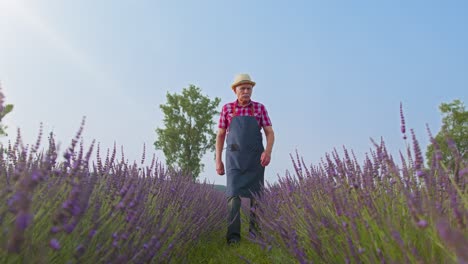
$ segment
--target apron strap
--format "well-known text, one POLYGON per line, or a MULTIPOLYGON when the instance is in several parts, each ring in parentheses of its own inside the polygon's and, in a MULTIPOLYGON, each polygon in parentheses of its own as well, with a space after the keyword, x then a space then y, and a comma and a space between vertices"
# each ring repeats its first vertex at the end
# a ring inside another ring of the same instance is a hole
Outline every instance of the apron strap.
POLYGON ((233 116, 234 118, 237 114, 236 112, 237 108, 236 110, 236 104, 238 103, 234 102, 232 105, 233 112, 233 116))

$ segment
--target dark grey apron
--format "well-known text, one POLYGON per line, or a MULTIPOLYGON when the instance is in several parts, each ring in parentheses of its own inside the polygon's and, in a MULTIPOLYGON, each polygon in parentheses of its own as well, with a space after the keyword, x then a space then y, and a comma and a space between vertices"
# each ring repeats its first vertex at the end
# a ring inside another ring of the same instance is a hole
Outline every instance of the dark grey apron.
POLYGON ((253 115, 253 105, 251 108, 251 116, 236 116, 236 111, 235 106, 233 111, 234 115, 231 121, 226 141, 227 145, 226 152, 226 165, 227 185, 226 194, 228 197, 233 196, 239 196, 251 198, 253 193, 257 194, 264 185, 264 168, 260 162, 261 155, 264 150, 262 139, 262 135, 257 121, 253 115))

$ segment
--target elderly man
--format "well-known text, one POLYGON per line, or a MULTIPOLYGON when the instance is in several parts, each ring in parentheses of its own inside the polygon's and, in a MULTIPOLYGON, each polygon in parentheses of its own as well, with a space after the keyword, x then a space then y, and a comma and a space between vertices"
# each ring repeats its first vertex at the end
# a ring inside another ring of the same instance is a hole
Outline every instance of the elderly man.
MULTIPOLYGON (((220 117, 216 142, 216 170, 219 175, 227 174, 227 187, 226 194, 228 198, 228 205, 229 211, 227 237, 228 244, 232 244, 240 242, 241 235, 240 234, 241 226, 240 215, 241 197, 250 198, 251 209, 255 207, 254 195, 258 195, 264 184, 264 172, 265 168, 270 162, 272 150, 274 142, 274 133, 268 113, 264 105, 260 103, 251 100, 253 89, 256 83, 252 80, 248 74, 238 74, 235 78, 231 86, 237 98, 234 102, 228 103, 223 106, 220 117), (225 138, 226 140, 226 169, 222 160, 222 154, 225 138), (266 148, 264 148, 261 131, 262 127, 266 137, 266 148)), ((249 232, 254 235, 258 232, 255 214, 254 210, 251 210, 249 232)))

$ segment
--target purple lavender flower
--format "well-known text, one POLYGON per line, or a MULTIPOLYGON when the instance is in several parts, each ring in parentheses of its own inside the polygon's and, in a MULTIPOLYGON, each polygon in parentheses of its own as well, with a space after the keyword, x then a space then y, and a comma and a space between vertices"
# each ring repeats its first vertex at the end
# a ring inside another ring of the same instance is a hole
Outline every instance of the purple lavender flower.
POLYGON ((401 120, 400 118, 401 124, 401 132, 403 135, 403 139, 405 140, 407 139, 406 132, 405 119, 404 117, 402 104, 400 101, 400 116, 401 120))
POLYGON ((80 215, 81 211, 82 213, 81 207, 77 204, 76 203, 72 205, 72 214, 73 216, 77 216, 80 215))
POLYGON ((94 237, 97 232, 95 229, 93 229, 89 232, 88 236, 91 238, 94 237))
POLYGON ((415 159, 414 168, 417 170, 421 170, 421 169, 424 164, 424 162, 420 147, 420 146, 413 129, 411 129, 412 138, 413 142, 413 146, 415 155, 415 159))
POLYGON ((70 200, 66 200, 66 201, 62 203, 62 208, 64 209, 68 209, 72 206, 72 202, 70 200))
POLYGON ((117 206, 115 207, 118 209, 124 209, 125 208, 125 204, 123 202, 119 202, 117 206))
POLYGON ((75 257, 79 258, 80 257, 84 254, 86 249, 85 248, 82 244, 81 244, 77 246, 75 250, 75 257))
POLYGON ((452 138, 448 137, 446 140, 449 147, 452 151, 456 151, 457 149, 456 143, 455 142, 452 138))
POLYGON ((420 220, 417 222, 417 226, 421 228, 425 228, 429 225, 428 224, 426 220, 420 220))
POLYGON ((463 169, 459 171, 460 178, 463 179, 464 177, 468 175, 468 167, 467 167, 463 168, 463 169))
POLYGON ((73 223, 69 223, 64 226, 64 228, 65 232, 69 234, 72 233, 76 226, 76 224, 74 221, 73 223))
POLYGON ((15 222, 16 226, 19 230, 24 231, 32 222, 33 218, 31 214, 25 211, 20 211, 16 217, 16 221, 15 222))
POLYGON ((422 177, 423 177, 427 174, 422 170, 417 170, 416 172, 416 176, 421 178, 422 177))
POLYGON ((17 211, 17 209, 16 209, 18 201, 21 199, 21 194, 20 192, 16 192, 10 199, 9 198, 7 203, 9 208, 12 213, 16 213, 17 211))
POLYGON ((72 155, 68 152, 67 151, 64 155, 64 157, 66 160, 70 160, 71 156, 72 155))
POLYGON ((31 175, 31 180, 35 183, 39 182, 41 178, 41 174, 37 171, 34 171, 31 175))
POLYGON ((51 226, 50 232, 53 234, 60 232, 61 228, 57 226, 53 226, 52 228, 51 226))
POLYGON ((50 240, 49 245, 52 249, 57 250, 58 250, 62 247, 61 246, 58 240, 54 238, 50 240))

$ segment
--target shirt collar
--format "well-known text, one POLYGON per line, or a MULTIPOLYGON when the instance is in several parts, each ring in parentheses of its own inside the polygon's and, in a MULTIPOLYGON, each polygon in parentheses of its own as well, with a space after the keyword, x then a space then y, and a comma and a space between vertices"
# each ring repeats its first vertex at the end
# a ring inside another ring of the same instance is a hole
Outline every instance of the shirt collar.
POLYGON ((247 107, 253 104, 255 102, 251 100, 250 100, 248 104, 244 106, 242 106, 240 105, 238 100, 236 99, 237 100, 232 103, 236 104, 236 107, 247 107))

